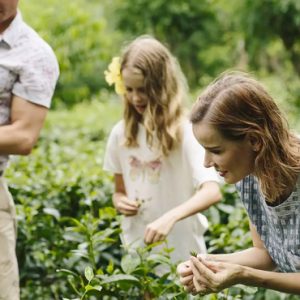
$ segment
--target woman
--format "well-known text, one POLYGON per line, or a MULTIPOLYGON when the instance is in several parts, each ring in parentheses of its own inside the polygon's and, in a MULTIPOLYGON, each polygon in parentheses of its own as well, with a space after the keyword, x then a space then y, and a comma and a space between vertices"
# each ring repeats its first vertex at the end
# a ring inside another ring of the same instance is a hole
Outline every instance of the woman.
POLYGON ((205 166, 215 168, 227 183, 236 183, 250 220, 250 226, 254 247, 237 253, 216 255, 199 255, 179 265, 178 272, 182 283, 187 291, 196 294, 206 294, 219 291, 236 284, 241 284, 272 289, 288 293, 300 294, 300 140, 294 134, 289 131, 286 121, 272 98, 257 81, 242 73, 232 72, 223 75, 211 84, 198 99, 191 112, 191 119, 194 134, 199 143, 205 148, 205 166))

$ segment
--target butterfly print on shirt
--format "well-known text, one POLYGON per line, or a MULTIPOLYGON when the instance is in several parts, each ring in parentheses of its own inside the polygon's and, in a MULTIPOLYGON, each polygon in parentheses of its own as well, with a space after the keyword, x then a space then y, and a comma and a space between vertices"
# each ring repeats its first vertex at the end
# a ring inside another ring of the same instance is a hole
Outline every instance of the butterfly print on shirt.
POLYGON ((130 156, 129 158, 130 172, 129 172, 131 180, 135 181, 142 176, 142 179, 145 180, 145 179, 152 183, 158 183, 159 181, 162 164, 162 162, 160 158, 154 159, 156 160, 146 161, 142 161, 135 156, 130 156))

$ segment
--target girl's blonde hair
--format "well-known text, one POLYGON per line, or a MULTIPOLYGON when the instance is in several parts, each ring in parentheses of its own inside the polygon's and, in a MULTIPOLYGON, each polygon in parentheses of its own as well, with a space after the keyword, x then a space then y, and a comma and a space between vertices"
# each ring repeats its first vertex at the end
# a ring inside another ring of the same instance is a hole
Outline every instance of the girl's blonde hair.
POLYGON ((143 119, 143 123, 146 129, 147 143, 151 146, 157 147, 162 154, 167 155, 176 147, 181 140, 181 118, 183 115, 183 107, 182 102, 186 95, 186 82, 179 65, 168 49, 162 43, 150 36, 141 36, 129 44, 122 55, 121 62, 121 72, 127 67, 139 69, 144 77, 144 84, 145 92, 149 100, 146 110, 143 116, 137 113, 134 108, 127 99, 126 92, 124 96, 125 106, 124 112, 125 128, 125 145, 129 147, 138 147, 137 138, 139 122, 143 119))
POLYGON ((227 72, 212 82, 199 97, 192 110, 190 119, 194 125, 202 121, 207 122, 215 127, 221 133, 224 138, 231 140, 241 140, 250 135, 255 135, 258 139, 260 145, 260 149, 255 159, 254 174, 258 178, 261 189, 266 198, 270 202, 274 202, 286 193, 294 185, 300 170, 300 141, 295 135, 290 132, 286 121, 273 99, 259 83, 247 74, 239 72, 227 72))

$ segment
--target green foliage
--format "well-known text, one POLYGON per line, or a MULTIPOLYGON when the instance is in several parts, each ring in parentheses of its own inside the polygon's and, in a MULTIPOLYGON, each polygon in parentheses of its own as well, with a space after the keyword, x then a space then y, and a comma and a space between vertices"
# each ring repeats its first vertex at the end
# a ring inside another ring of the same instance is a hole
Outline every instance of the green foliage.
MULTIPOLYGON (((60 110, 50 114, 38 144, 30 157, 13 157, 10 168, 6 172, 11 190, 17 205, 19 226, 17 250, 19 261, 22 298, 39 300, 48 299, 141 299, 187 299, 175 275, 175 266, 170 263, 167 247, 162 254, 152 250, 155 245, 140 250, 121 249, 119 238, 119 219, 111 205, 112 182, 110 177, 102 171, 104 147, 108 131, 121 114, 118 99, 107 93, 103 73, 112 56, 119 54, 121 42, 145 33, 152 34, 167 44, 180 61, 193 89, 205 86, 214 76, 228 68, 255 70, 256 76, 264 82, 281 107, 286 111, 294 128, 300 129, 299 118, 300 99, 299 80, 299 0, 206 1, 120 0, 113 1, 79 0, 63 2, 56 0, 22 0, 20 4, 24 19, 44 37, 54 49, 59 61, 61 74, 55 95, 54 106, 60 110), (157 276, 152 270, 162 266, 167 270, 164 276, 157 276), (64 106, 70 107, 76 104, 71 110, 61 110, 64 106), (90 104, 77 104, 86 100, 90 104)), ((207 211, 210 226, 206 236, 209 252, 216 253, 231 252, 243 249, 251 245, 247 216, 232 185, 223 188, 223 201, 207 211)), ((224 299, 297 299, 297 297, 269 290, 248 288, 237 286, 216 294, 201 297, 205 300, 224 299)))
POLYGON ((209 0, 201 1, 194 0, 190 1, 171 1, 157 0, 153 1, 139 0, 132 5, 132 1, 118 1, 119 10, 117 15, 120 29, 136 36, 137 35, 148 33, 153 35, 162 41, 168 44, 173 53, 177 56, 191 84, 197 84, 200 76, 207 72, 214 77, 220 70, 230 66, 231 61, 228 61, 228 56, 224 55, 224 52, 230 51, 230 47, 226 47, 222 27, 214 11, 215 7, 213 3, 209 0))
POLYGON ((242 5, 238 8, 240 24, 244 30, 246 42, 246 48, 249 52, 252 63, 258 64, 261 57, 267 54, 262 50, 266 48, 267 43, 271 43, 275 40, 279 38, 287 52, 289 59, 296 72, 300 77, 300 58, 299 51, 300 43, 299 39, 300 33, 300 8, 299 1, 295 0, 248 0, 242 2, 242 5))
MULTIPOLYGON (((111 204, 111 197, 112 185, 109 177, 102 170, 102 162, 105 132, 105 128, 102 123, 109 119, 113 122, 113 114, 117 119, 118 113, 111 105, 101 106, 95 102, 87 106, 77 106, 70 115, 69 111, 59 112, 50 116, 37 146, 30 157, 14 157, 6 174, 9 180, 10 188, 17 205, 19 227, 17 252, 19 261, 23 299, 59 299, 60 295, 66 288, 65 282, 60 281, 61 275, 56 273, 57 268, 80 268, 80 259, 70 260, 67 255, 74 247, 74 241, 70 232, 66 231, 65 217, 79 219, 82 223, 90 215, 95 218, 99 218, 99 209, 111 204)), ((119 248, 115 245, 105 251, 102 261, 108 263, 112 256, 118 256, 119 248)), ((102 224, 99 220, 99 229, 110 227, 107 222, 102 224)), ((117 232, 112 232, 113 238, 118 238, 117 232)), ((89 249, 81 248, 82 252, 89 249)), ((111 123, 107 122, 107 127, 111 123)))
POLYGON ((134 6, 131 1, 121 1, 116 1, 118 26, 121 31, 134 36, 147 33, 153 35, 168 45, 174 55, 178 58, 192 88, 206 85, 216 76, 227 69, 239 69, 249 71, 255 70, 258 74, 262 73, 264 78, 269 77, 281 82, 288 95, 282 102, 286 102, 285 107, 298 108, 294 113, 296 119, 299 113, 300 103, 299 81, 300 69, 300 21, 299 14, 300 10, 299 1, 295 0, 264 0, 234 1, 230 2, 222 0, 214 1, 167 1, 159 0, 151 1, 143 0, 135 1, 134 6))
POLYGON ((211 223, 209 227, 207 236, 208 250, 209 253, 230 253, 250 247, 252 242, 249 230, 249 221, 245 210, 235 190, 234 186, 226 185, 222 188, 223 196, 223 201, 209 208, 206 213, 211 223))
MULTIPOLYGON (((102 299, 106 300, 139 299, 188 299, 187 294, 183 292, 175 272, 176 265, 171 264, 167 244, 163 251, 157 253, 155 244, 137 250, 121 248, 119 237, 120 230, 118 214, 111 206, 112 183, 110 177, 102 171, 102 161, 106 136, 112 125, 120 116, 120 105, 112 99, 110 103, 104 103, 93 101, 89 104, 76 105, 72 110, 51 112, 38 144, 30 157, 14 157, 9 168, 6 172, 11 190, 17 206, 19 226, 17 249, 21 278, 21 298, 38 300, 51 299, 102 299), (159 277, 154 271, 157 267, 163 271, 159 277)), ((223 191, 224 201, 206 212, 210 222, 210 227, 206 236, 209 252, 229 252, 246 248, 250 245, 247 217, 232 186, 225 186, 223 191)), ((236 286, 219 293, 195 298, 208 300, 221 299, 264 299, 276 294, 281 299, 294 299, 285 294, 236 286)))
POLYGON ((135 1, 128 0, 102 1, 92 0, 88 1, 80 0, 69 1, 62 3, 58 0, 24 0, 19 2, 24 19, 31 25, 46 39, 56 52, 61 70, 61 74, 55 95, 54 107, 69 106, 82 101, 89 101, 107 88, 103 73, 112 57, 118 55, 122 44, 141 34, 152 34, 168 45, 179 61, 193 90, 205 86, 218 74, 229 68, 253 71, 265 78, 269 77, 282 82, 283 89, 287 91, 288 97, 283 100, 297 118, 299 113, 300 103, 299 78, 299 27, 299 0, 273 0, 233 1, 229 2, 224 0, 186 1, 141 0, 135 1))
POLYGON ((88 1, 80 0, 66 1, 62 4, 61 0, 47 0, 47 4, 43 1, 36 1, 22 0, 21 5, 23 17, 53 48, 57 56, 60 67, 60 78, 56 89, 54 101, 54 106, 69 106, 82 101, 89 99, 93 96, 98 94, 100 90, 107 87, 103 73, 106 68, 112 52, 117 52, 120 38, 117 32, 112 30, 109 26, 108 21, 104 5, 96 1, 88 1))

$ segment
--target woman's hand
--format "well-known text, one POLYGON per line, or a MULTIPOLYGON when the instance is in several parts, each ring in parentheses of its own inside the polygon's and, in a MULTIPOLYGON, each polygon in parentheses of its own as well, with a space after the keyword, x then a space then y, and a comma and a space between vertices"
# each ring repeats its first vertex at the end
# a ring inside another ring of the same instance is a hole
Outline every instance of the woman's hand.
POLYGON ((127 196, 120 194, 116 194, 113 198, 113 202, 114 206, 120 213, 125 215, 128 216, 132 216, 137 214, 138 212, 139 205, 136 201, 130 200, 127 197, 127 196))
POLYGON ((168 213, 167 213, 153 222, 147 225, 145 232, 144 239, 145 244, 149 244, 160 241, 164 240, 169 233, 173 227, 176 221, 172 214, 168 213))
POLYGON ((243 269, 242 265, 234 264, 202 259, 199 255, 197 258, 191 256, 190 263, 190 267, 192 271, 193 275, 193 288, 191 284, 187 290, 193 294, 198 294, 203 295, 218 292, 226 288, 239 283, 238 278, 241 276, 243 269))
POLYGON ((177 273, 178 273, 181 284, 183 285, 186 292, 191 292, 194 290, 193 277, 194 277, 191 266, 191 261, 189 260, 179 264, 177 267, 177 273))

